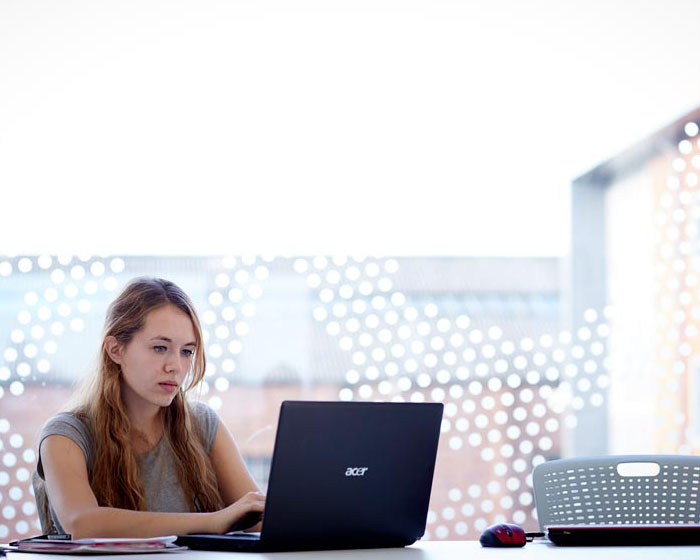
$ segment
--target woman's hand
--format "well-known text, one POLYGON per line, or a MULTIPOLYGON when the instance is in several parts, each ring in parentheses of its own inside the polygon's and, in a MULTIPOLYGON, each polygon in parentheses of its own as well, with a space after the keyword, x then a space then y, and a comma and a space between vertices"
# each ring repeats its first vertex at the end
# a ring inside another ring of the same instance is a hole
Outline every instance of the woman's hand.
POLYGON ((259 492, 247 492, 242 498, 225 508, 214 513, 214 522, 213 533, 222 534, 231 531, 231 527, 238 521, 248 514, 263 514, 265 505, 265 496, 259 492))

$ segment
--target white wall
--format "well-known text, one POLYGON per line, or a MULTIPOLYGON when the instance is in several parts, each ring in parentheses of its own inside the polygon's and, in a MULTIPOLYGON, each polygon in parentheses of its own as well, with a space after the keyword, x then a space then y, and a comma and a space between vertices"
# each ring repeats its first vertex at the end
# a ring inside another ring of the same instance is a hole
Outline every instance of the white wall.
POLYGON ((3 0, 0 13, 0 253, 82 252, 147 254, 290 253, 336 252, 414 254, 564 255, 569 249, 569 183, 572 178, 697 105, 700 88, 696 24, 700 19, 700 3, 693 0, 614 2, 607 1, 435 0, 3 0))

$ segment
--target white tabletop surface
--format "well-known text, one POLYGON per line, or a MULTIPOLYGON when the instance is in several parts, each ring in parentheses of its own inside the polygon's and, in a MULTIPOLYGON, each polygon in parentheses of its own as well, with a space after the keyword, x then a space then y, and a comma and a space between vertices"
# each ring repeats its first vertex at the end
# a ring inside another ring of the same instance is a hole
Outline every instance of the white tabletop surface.
MULTIPOLYGON (((153 560, 170 558, 182 560, 221 560, 226 557, 243 556, 248 560, 298 560, 302 558, 312 560, 473 560, 491 559, 526 560, 540 559, 589 560, 593 557, 597 559, 632 560, 654 559, 671 560, 700 560, 700 546, 646 547, 558 547, 545 542, 528 543, 524 548, 484 548, 476 541, 427 541, 417 543, 409 547, 400 549, 380 549, 278 553, 237 553, 194 551, 187 551, 159 554, 110 555, 111 558, 127 558, 131 560, 153 560)), ((77 558, 73 556, 8 552, 7 557, 11 560, 39 560, 77 558)))

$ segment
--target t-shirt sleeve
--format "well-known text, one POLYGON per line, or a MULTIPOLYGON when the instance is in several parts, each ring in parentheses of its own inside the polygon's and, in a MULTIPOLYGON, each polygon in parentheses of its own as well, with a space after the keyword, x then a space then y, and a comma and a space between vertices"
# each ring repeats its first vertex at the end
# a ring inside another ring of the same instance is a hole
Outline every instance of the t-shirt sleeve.
POLYGON ((194 416, 199 425, 202 434, 204 439, 205 451, 209 453, 214 443, 220 420, 218 415, 214 410, 204 403, 200 402, 192 402, 190 405, 194 416))
POLYGON ((86 424, 73 414, 69 413, 61 413, 48 420, 42 429, 39 439, 37 451, 38 453, 37 472, 42 479, 44 479, 44 473, 40 451, 43 440, 48 437, 54 435, 60 435, 68 438, 75 443, 83 451, 88 469, 91 464, 92 456, 92 438, 89 429, 86 424))

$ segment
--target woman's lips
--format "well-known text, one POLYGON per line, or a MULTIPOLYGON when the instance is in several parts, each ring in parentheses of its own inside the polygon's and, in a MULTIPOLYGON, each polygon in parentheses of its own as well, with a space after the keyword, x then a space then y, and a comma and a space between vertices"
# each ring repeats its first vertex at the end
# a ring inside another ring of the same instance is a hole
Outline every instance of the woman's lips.
POLYGON ((172 382, 162 382, 158 384, 160 386, 167 391, 171 392, 175 392, 177 390, 178 386, 176 383, 172 382))

